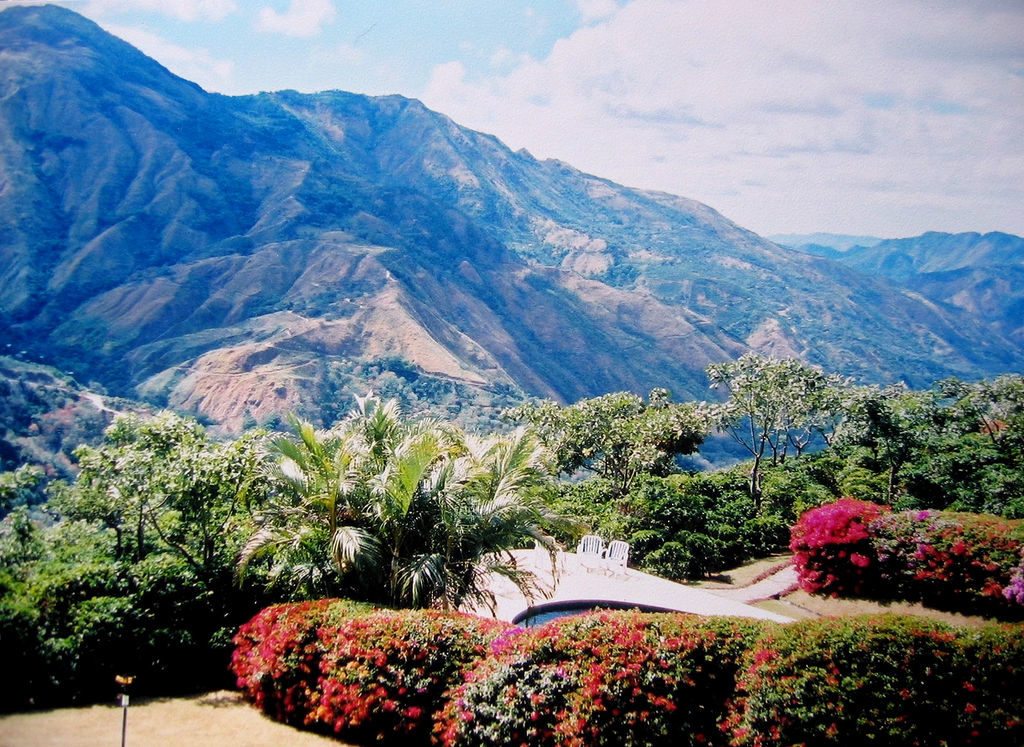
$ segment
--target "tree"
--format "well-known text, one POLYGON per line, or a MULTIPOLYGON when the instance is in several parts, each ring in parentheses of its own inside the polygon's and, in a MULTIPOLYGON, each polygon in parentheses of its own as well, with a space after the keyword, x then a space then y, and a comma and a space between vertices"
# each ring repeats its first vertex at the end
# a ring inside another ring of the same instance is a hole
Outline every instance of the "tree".
POLYGON ((583 468, 607 480, 618 497, 627 495, 637 478, 645 474, 665 476, 675 470, 675 457, 693 453, 702 442, 707 432, 706 418, 700 408, 692 404, 672 404, 665 389, 654 389, 645 403, 638 395, 622 392, 581 400, 573 405, 561 406, 552 401, 523 405, 507 412, 509 418, 528 423, 537 433, 542 442, 556 457, 558 470, 564 474, 572 474, 583 468))
POLYGON ((818 436, 825 443, 829 442, 841 412, 839 394, 844 384, 838 377, 828 376, 796 359, 777 359, 748 353, 736 361, 711 365, 706 370, 713 389, 723 388, 729 396, 724 403, 709 405, 709 413, 712 424, 742 446, 752 457, 748 484, 750 495, 759 509, 762 491, 761 480, 762 462, 769 457, 773 465, 784 462, 791 448, 798 457, 818 436))
POLYGON ((44 475, 43 471, 39 466, 25 464, 12 471, 0 472, 0 518, 7 514, 12 508, 33 503, 44 475))
POLYGON ((837 434, 836 443, 840 446, 859 446, 869 450, 873 461, 881 465, 886 473, 886 502, 892 504, 897 496, 900 472, 905 465, 912 460, 931 436, 935 434, 941 415, 933 392, 914 392, 900 384, 887 387, 865 386, 850 388, 844 400, 845 418, 837 434))
POLYGON ((346 420, 327 431, 316 431, 309 423, 295 422, 296 438, 275 441, 282 487, 259 517, 259 527, 242 551, 241 571, 262 557, 269 558, 275 577, 324 584, 336 583, 357 596, 398 606, 453 608, 463 604, 488 601, 487 578, 492 572, 507 576, 529 593, 533 578, 519 570, 509 550, 535 540, 552 549, 554 543, 542 527, 552 518, 544 505, 552 486, 546 453, 525 431, 489 438, 470 438, 457 428, 432 421, 403 421, 396 401, 362 397, 346 420), (308 570, 318 551, 330 565, 308 570))
POLYGON ((116 560, 143 561, 152 551, 174 553, 202 578, 210 579, 232 569, 238 549, 235 528, 244 531, 249 521, 248 502, 259 503, 261 492, 266 489, 260 464, 263 458, 260 433, 250 433, 233 442, 221 444, 210 441, 204 429, 197 422, 166 412, 148 420, 132 416, 119 417, 106 431, 105 442, 98 447, 82 446, 74 452, 81 468, 74 485, 54 489, 51 504, 65 519, 95 522, 114 531, 116 560))

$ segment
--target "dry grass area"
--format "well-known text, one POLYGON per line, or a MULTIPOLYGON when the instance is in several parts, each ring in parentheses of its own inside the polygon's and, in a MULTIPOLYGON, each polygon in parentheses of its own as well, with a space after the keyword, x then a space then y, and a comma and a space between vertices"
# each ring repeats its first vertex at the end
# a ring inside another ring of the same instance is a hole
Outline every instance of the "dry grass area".
MULTIPOLYGON (((197 696, 133 701, 128 712, 126 744, 135 747, 273 747, 286 744, 290 747, 345 747, 339 740, 306 732, 272 721, 244 702, 238 693, 221 691, 197 696)), ((90 707, 73 708, 18 714, 0 717, 0 747, 115 747, 121 743, 122 709, 114 705, 95 705, 90 707)))
POLYGON ((994 621, 992 619, 979 616, 971 616, 929 608, 917 603, 900 602, 884 603, 865 600, 843 599, 815 596, 802 591, 796 591, 778 600, 767 600, 755 603, 757 607, 799 619, 830 616, 845 616, 865 614, 894 613, 913 615, 959 626, 978 627, 994 621))

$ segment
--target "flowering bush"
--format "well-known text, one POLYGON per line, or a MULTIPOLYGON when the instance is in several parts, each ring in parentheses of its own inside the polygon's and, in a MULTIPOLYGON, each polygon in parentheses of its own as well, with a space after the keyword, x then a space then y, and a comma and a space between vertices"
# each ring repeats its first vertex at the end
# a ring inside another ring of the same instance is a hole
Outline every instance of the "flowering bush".
POLYGON ((603 612, 555 620, 544 626, 496 641, 493 657, 469 674, 467 682, 450 694, 450 702, 439 716, 436 733, 444 745, 528 744, 532 745, 713 744, 719 736, 717 722, 733 692, 737 662, 745 648, 765 626, 757 621, 716 618, 704 619, 672 614, 649 615, 631 612, 603 612))
POLYGON ((1006 607, 1005 589, 1009 588, 1023 545, 1019 535, 1023 522, 976 514, 930 511, 907 511, 882 517, 870 524, 871 543, 878 558, 879 587, 875 595, 884 598, 919 600, 934 606, 966 612, 996 611, 1006 607))
POLYGON ((1021 630, 1007 627, 974 632, 909 617, 888 615, 884 616, 807 621, 771 629, 747 654, 734 710, 727 723, 736 747, 805 744, 965 745, 1020 744, 1024 736, 1024 699, 1020 685, 1024 654, 1021 630))
POLYGON ((355 602, 327 599, 307 602, 272 605, 262 610, 240 628, 234 639, 235 646, 231 666, 243 695, 257 707, 274 719, 294 725, 304 725, 310 722, 312 702, 316 699, 322 650, 318 630, 325 625, 336 625, 345 618, 370 612, 373 608, 355 602))
POLYGON ((1024 606, 1024 550, 1022 550, 1022 556, 1020 564, 1016 567, 1011 575, 1010 582, 1003 591, 1003 594, 1006 599, 1015 604, 1024 606))
POLYGON ((869 524, 888 511, 887 507, 850 498, 845 498, 805 512, 792 529, 790 548, 795 554, 794 561, 801 589, 808 592, 834 595, 859 595, 868 587, 875 574, 876 557, 870 541, 869 524))
POLYGON ((324 652, 320 667, 322 678, 312 718, 338 734, 359 741, 401 740, 403 744, 428 742, 435 711, 443 701, 444 692, 462 681, 465 671, 488 653, 491 641, 510 626, 506 623, 463 614, 408 610, 404 611, 385 611, 344 621, 336 627, 324 627, 318 632, 324 652))

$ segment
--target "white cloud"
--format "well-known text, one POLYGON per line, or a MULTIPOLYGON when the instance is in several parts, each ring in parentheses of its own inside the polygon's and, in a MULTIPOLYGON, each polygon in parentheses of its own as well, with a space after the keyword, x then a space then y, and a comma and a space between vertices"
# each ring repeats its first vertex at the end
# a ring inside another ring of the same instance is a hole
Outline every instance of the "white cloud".
POLYGON ((602 20, 607 18, 614 14, 618 9, 618 3, 614 0, 576 0, 577 9, 583 22, 588 23, 602 20))
POLYGON ((238 9, 235 0, 88 0, 84 9, 87 14, 101 16, 116 12, 131 11, 140 11, 156 13, 188 22, 201 21, 219 21, 238 9))
POLYGON ((768 3, 633 0, 596 25, 588 25, 556 43, 545 60, 519 60, 480 79, 455 62, 436 67, 422 96, 427 104, 472 127, 495 133, 507 142, 635 186, 663 189, 706 201, 739 222, 763 233, 823 229, 888 233, 962 227, 1024 231, 1024 75, 1024 6, 862 2, 821 3, 808 0, 768 3))
POLYGON ((207 50, 187 48, 174 44, 151 32, 133 27, 108 24, 103 24, 106 30, 131 44, 149 56, 159 61, 177 75, 197 83, 207 90, 222 92, 230 92, 233 86, 234 62, 216 58, 207 50))
POLYGON ((309 37, 318 35, 323 27, 335 18, 336 12, 332 0, 291 0, 287 10, 281 13, 270 7, 261 7, 255 28, 260 31, 278 33, 295 37, 309 37))

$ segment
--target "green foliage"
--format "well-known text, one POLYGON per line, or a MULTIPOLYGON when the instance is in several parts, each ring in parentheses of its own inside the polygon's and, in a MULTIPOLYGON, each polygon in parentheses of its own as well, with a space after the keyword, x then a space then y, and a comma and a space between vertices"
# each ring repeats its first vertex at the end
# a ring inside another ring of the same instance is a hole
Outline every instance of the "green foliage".
POLYGON ((30 505, 40 502, 37 498, 38 490, 44 475, 42 468, 32 465, 22 465, 16 469, 8 472, 0 472, 0 518, 6 515, 13 507, 30 505))
POLYGON ((994 513, 1013 518, 1024 518, 1024 377, 1007 375, 993 380, 970 384, 949 379, 926 391, 914 392, 901 387, 864 387, 849 389, 844 402, 845 416, 834 443, 849 465, 847 482, 858 496, 892 503, 897 508, 936 508, 994 513))
POLYGON ((784 516, 764 511, 759 514, 750 498, 745 477, 739 469, 721 472, 671 476, 667 478, 648 477, 641 482, 619 508, 625 517, 623 534, 631 544, 631 560, 637 566, 656 574, 675 579, 696 578, 740 564, 750 558, 771 554, 784 545, 788 535, 788 522, 784 516))
POLYGON ((88 701, 113 695, 115 674, 135 674, 140 692, 168 692, 221 685, 233 630, 263 600, 257 587, 240 588, 233 582, 234 561, 249 523, 247 501, 259 499, 263 485, 258 434, 225 444, 210 442, 200 425, 166 413, 149 421, 129 417, 114 422, 103 445, 78 449, 82 469, 75 484, 53 486, 50 508, 61 511, 62 520, 54 524, 35 523, 22 509, 7 517, 0 532, 0 574, 6 581, 0 635, 0 654, 7 660, 33 662, 37 669, 3 702, 5 707, 88 701))
POLYGON ((564 408, 553 402, 523 405, 508 412, 510 418, 529 423, 536 431, 542 442, 555 454, 559 471, 570 475, 582 469, 590 471, 606 480, 621 497, 627 494, 636 480, 643 475, 665 475, 675 471, 675 457, 694 452, 706 435, 707 427, 701 409, 693 404, 673 404, 665 389, 652 390, 646 403, 637 395, 621 392, 583 400, 564 408))
POLYGON ((989 628, 981 632, 966 631, 912 617, 886 616, 805 621, 770 629, 745 656, 739 681, 740 694, 730 724, 734 745, 839 745, 875 743, 889 745, 982 745, 1019 743, 1024 735, 1024 697, 1018 681, 1024 670, 1024 637, 1017 628, 989 628))
MULTIPOLYGON (((396 606, 457 608, 465 603, 493 604, 486 580, 491 572, 504 575, 524 589, 532 589, 533 575, 520 571, 508 551, 537 541, 553 549, 553 541, 544 531, 544 525, 555 519, 545 505, 552 488, 546 453, 523 429, 499 437, 477 438, 436 422, 402 420, 395 400, 359 399, 349 418, 330 431, 318 432, 308 423, 296 423, 297 439, 277 439, 281 488, 258 517, 259 525, 240 555, 243 572, 255 559, 268 558, 274 577, 294 579, 298 568, 306 578, 310 558, 330 558, 335 580, 347 594, 396 606)), ((314 578, 333 580, 325 571, 318 571, 314 578)))
POLYGON ((722 387, 729 395, 725 403, 709 406, 709 415, 713 426, 726 433, 750 455, 749 492, 759 509, 762 496, 761 462, 769 455, 773 465, 783 462, 790 453, 799 456, 817 439, 825 444, 829 441, 840 416, 840 387, 844 384, 836 377, 829 377, 796 359, 777 359, 748 353, 736 361, 712 365, 706 369, 712 388, 722 387))

